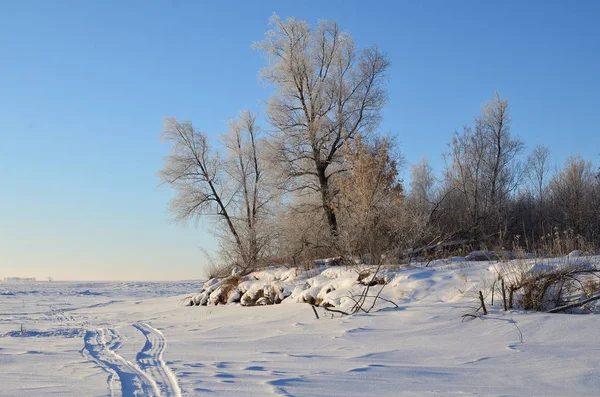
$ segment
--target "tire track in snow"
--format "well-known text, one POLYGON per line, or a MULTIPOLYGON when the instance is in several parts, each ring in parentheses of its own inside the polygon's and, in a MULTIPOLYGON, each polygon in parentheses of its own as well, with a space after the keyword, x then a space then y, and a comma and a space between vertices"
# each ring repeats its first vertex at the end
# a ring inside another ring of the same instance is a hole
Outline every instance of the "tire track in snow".
POLYGON ((166 341, 162 332, 145 323, 134 323, 133 326, 139 330, 146 338, 146 343, 142 349, 137 355, 136 360, 144 371, 148 372, 157 383, 162 393, 166 396, 181 397, 181 390, 175 375, 165 362, 163 357, 166 346, 166 341))
POLYGON ((84 339, 84 346, 82 353, 86 352, 99 366, 109 373, 108 384, 110 392, 112 397, 118 396, 118 386, 116 378, 120 381, 121 396, 126 397, 151 396, 160 396, 161 392, 155 380, 142 370, 135 364, 126 360, 116 352, 121 345, 122 341, 120 334, 112 329, 87 330, 84 339))

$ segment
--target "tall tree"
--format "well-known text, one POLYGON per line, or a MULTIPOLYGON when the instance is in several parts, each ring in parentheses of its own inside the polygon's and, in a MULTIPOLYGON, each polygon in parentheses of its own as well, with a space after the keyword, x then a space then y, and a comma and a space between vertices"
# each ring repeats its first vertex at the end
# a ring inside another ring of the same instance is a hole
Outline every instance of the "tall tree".
POLYGON ((427 210, 433 203, 434 188, 436 181, 433 170, 424 154, 417 164, 411 164, 411 171, 410 194, 410 198, 416 201, 417 205, 424 210, 427 210))
POLYGON ((545 231, 548 227, 547 221, 547 213, 546 209, 547 205, 546 194, 547 186, 550 179, 551 170, 550 159, 550 149, 544 145, 537 145, 527 158, 525 174, 530 183, 530 194, 533 199, 535 208, 535 214, 529 214, 535 216, 536 220, 537 228, 536 232, 540 235, 544 235, 545 231))
POLYGON ((508 101, 496 93, 494 97, 483 105, 481 114, 476 118, 473 127, 465 126, 462 133, 456 132, 450 147, 450 153, 446 156, 451 160, 445 173, 448 179, 462 195, 467 206, 471 222, 468 228, 476 228, 483 233, 497 233, 502 225, 506 223, 504 207, 507 203, 510 196, 518 186, 521 168, 517 158, 523 149, 523 144, 521 140, 513 136, 511 131, 508 101))
POLYGON ((176 221, 196 220, 203 216, 216 216, 226 232, 224 241, 231 241, 235 258, 228 258, 246 270, 257 264, 268 240, 266 231, 260 229, 261 222, 264 218, 267 204, 271 201, 271 196, 266 188, 264 171, 257 142, 258 129, 255 125, 255 118, 250 112, 242 112, 238 119, 230 122, 230 133, 224 139, 229 154, 226 158, 211 149, 207 135, 195 128, 190 121, 179 122, 174 118, 166 118, 162 135, 164 141, 171 144, 171 154, 165 157, 164 168, 158 172, 162 183, 170 185, 176 193, 170 203, 170 208, 176 221))
POLYGON ((549 179, 549 175, 551 171, 550 162, 550 149, 544 145, 537 145, 528 157, 526 165, 526 172, 525 174, 529 180, 532 186, 532 193, 537 198, 542 198, 549 179))
POLYGON ((577 155, 568 157, 565 161, 563 169, 553 177, 550 183, 550 189, 552 201, 555 209, 554 214, 555 222, 563 228, 570 228, 577 235, 589 235, 590 227, 593 226, 595 220, 593 216, 594 212, 592 202, 594 194, 594 186, 595 180, 591 162, 584 160, 578 153, 577 155))
POLYGON ((278 156, 285 169, 285 173, 293 189, 313 191, 320 195, 321 206, 333 237, 337 236, 339 227, 334 202, 337 193, 332 178, 344 171, 340 164, 345 143, 360 134, 367 137, 378 125, 386 98, 385 79, 390 60, 376 47, 357 50, 349 34, 341 31, 335 22, 321 20, 315 30, 305 22, 290 17, 285 21, 274 14, 270 21, 272 29, 268 31, 264 40, 253 45, 269 60, 269 65, 263 69, 263 77, 275 86, 276 94, 269 100, 268 113, 270 122, 276 131, 278 140, 278 156))
POLYGON ((230 179, 235 185, 235 194, 229 202, 237 221, 236 228, 242 237, 243 252, 245 253, 247 263, 253 265, 260 261, 262 256, 271 240, 272 235, 265 223, 269 213, 269 205, 273 196, 273 191, 268 184, 267 173, 264 166, 261 145, 260 130, 256 124, 256 118, 254 114, 248 111, 242 111, 236 120, 230 120, 229 134, 222 137, 229 154, 227 165, 225 171, 230 179))
POLYGON ((511 119, 509 113, 509 104, 507 99, 502 99, 497 91, 494 97, 484 105, 481 116, 476 121, 476 127, 482 129, 489 152, 486 163, 490 187, 491 205, 496 208, 506 200, 509 194, 513 192, 519 183, 520 165, 516 160, 517 156, 522 152, 524 145, 520 139, 513 136, 511 129, 511 119))

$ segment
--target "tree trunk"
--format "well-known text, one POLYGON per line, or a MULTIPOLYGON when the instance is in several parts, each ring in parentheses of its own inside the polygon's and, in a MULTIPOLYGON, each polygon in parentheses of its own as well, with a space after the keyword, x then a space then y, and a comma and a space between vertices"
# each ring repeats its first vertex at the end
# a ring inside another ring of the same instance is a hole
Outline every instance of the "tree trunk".
POLYGON ((319 180, 320 186, 322 205, 324 211, 327 218, 328 223, 330 231, 332 237, 338 237, 338 228, 337 219, 336 215, 335 210, 331 201, 331 195, 330 188, 328 183, 328 179, 325 174, 325 167, 318 167, 317 171, 319 180))

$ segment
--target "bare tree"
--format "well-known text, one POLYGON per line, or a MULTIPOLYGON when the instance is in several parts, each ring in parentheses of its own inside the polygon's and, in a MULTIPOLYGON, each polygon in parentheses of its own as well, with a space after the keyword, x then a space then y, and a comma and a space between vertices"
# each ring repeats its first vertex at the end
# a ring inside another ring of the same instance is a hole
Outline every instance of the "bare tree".
POLYGON ((224 170, 236 186, 235 193, 230 202, 230 206, 235 210, 236 228, 242 236, 242 242, 248 265, 254 265, 263 260, 262 255, 266 253, 273 238, 273 229, 266 224, 271 215, 269 206, 275 193, 268 180, 263 153, 264 143, 260 137, 260 130, 256 125, 256 116, 248 111, 242 111, 236 120, 230 120, 229 134, 222 138, 229 152, 228 166, 224 170))
POLYGON ((534 207, 527 216, 535 218, 535 226, 534 231, 540 236, 546 235, 546 231, 549 227, 547 216, 547 208, 546 192, 551 173, 550 156, 551 153, 549 147, 542 145, 537 145, 528 157, 526 164, 525 175, 529 181, 531 186, 530 191, 531 200, 534 207))
POLYGON ((427 208, 433 203, 434 189, 436 183, 436 179, 433 173, 433 170, 424 154, 419 162, 411 165, 411 169, 410 196, 427 208))
POLYGON ((546 188, 551 171, 550 160, 550 149, 544 145, 537 145, 527 159, 526 168, 526 172, 525 174, 529 180, 533 188, 533 193, 535 197, 541 200, 543 199, 545 188, 546 188))
POLYGON ((470 224, 464 226, 468 229, 478 229, 480 233, 498 233, 502 224, 506 224, 506 219, 502 219, 506 213, 505 206, 518 185, 521 170, 518 157, 524 147, 522 141, 512 135, 511 131, 508 100, 501 98, 497 92, 493 99, 484 104, 481 115, 475 119, 474 127, 464 126, 462 133, 456 132, 446 158, 450 160, 446 170, 446 178, 461 193, 470 217, 470 224))
POLYGON ((432 168, 424 155, 419 162, 411 165, 410 184, 410 190, 404 202, 403 221, 399 226, 403 235, 402 241, 410 242, 411 249, 416 244, 420 246, 429 245, 440 240, 441 236, 438 226, 435 221, 443 207, 442 206, 445 195, 441 195, 441 191, 438 186, 438 181, 433 172, 432 168))
POLYGON ((338 235, 339 229, 334 200, 337 193, 332 183, 335 176, 345 171, 340 167, 341 155, 346 141, 351 140, 358 134, 368 135, 377 127, 386 98, 384 83, 389 63, 388 59, 376 46, 359 51, 355 49, 354 42, 348 33, 342 32, 335 22, 321 20, 314 31, 306 22, 291 18, 284 20, 274 14, 270 21, 273 28, 266 35, 266 39, 253 45, 269 60, 269 66, 263 70, 263 77, 275 86, 276 94, 269 100, 268 111, 270 123, 277 132, 279 161, 284 165, 287 178, 292 184, 292 189, 316 192, 320 197, 321 206, 333 237, 338 235))
POLYGON ((555 222, 562 228, 571 228, 576 235, 586 235, 592 223, 593 217, 593 206, 591 201, 593 196, 595 179, 593 174, 591 162, 584 160, 580 155, 577 155, 566 158, 563 170, 553 177, 550 183, 550 188, 555 222))
POLYGON ((445 176, 449 184, 461 194, 465 209, 469 216, 470 221, 468 229, 478 226, 482 218, 487 214, 488 206, 487 196, 485 193, 488 188, 485 182, 484 173, 484 162, 486 151, 485 141, 481 129, 474 130, 468 126, 464 126, 462 134, 455 131, 453 139, 450 145, 451 151, 445 157, 450 160, 445 172, 445 176))
POLYGON ((516 160, 517 156, 522 152, 524 145, 522 141, 512 135, 511 130, 508 100, 501 98, 497 91, 495 96, 484 105, 482 115, 476 121, 477 128, 482 128, 489 152, 489 157, 486 161, 487 170, 490 188, 491 204, 496 207, 508 198, 509 194, 513 192, 519 184, 520 164, 516 160))
POLYGON ((265 178, 257 142, 258 129, 255 125, 255 118, 250 112, 242 112, 238 120, 230 122, 230 134, 224 138, 229 154, 228 158, 223 157, 211 149, 206 135, 194 127, 190 121, 179 122, 174 118, 166 118, 162 135, 164 141, 172 144, 171 154, 165 158, 165 165, 159 173, 162 184, 169 184, 177 193, 170 202, 170 207, 176 221, 198 220, 202 216, 216 216, 226 232, 224 242, 231 241, 233 247, 231 261, 245 269, 255 266, 265 248, 269 238, 259 226, 264 218, 271 196, 265 187, 265 178))

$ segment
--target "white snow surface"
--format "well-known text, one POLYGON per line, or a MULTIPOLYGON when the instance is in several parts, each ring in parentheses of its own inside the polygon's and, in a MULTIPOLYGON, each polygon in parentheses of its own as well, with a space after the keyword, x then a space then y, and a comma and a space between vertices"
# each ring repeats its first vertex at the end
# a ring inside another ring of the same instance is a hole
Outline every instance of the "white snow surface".
MULTIPOLYGON (((496 262, 463 262, 460 258, 385 270, 388 283, 381 295, 395 302, 399 307, 383 302, 375 308, 380 311, 349 316, 334 315, 318 308, 319 320, 307 304, 297 303, 307 296, 319 297, 342 309, 353 303, 349 297, 356 289, 357 268, 323 267, 307 272, 284 269, 267 269, 245 281, 244 291, 271 289, 289 294, 280 305, 244 307, 239 304, 185 307, 186 297, 203 289, 203 282, 136 283, 0 282, 0 396, 337 396, 420 396, 424 395, 559 396, 597 396, 600 385, 598 332, 600 317, 596 315, 547 314, 518 311, 503 312, 498 304, 489 308, 491 314, 463 322, 462 316, 476 306, 474 296, 484 280, 494 277, 496 262)), ((600 261, 600 257, 577 256, 577 261, 600 261)))

